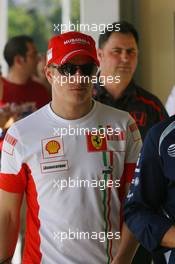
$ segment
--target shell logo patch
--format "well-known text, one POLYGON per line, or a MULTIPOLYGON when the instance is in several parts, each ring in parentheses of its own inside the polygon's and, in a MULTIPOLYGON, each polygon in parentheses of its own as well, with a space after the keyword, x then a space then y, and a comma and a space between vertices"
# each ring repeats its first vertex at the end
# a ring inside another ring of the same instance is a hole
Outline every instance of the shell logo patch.
POLYGON ((107 151, 107 146, 106 137, 102 137, 99 133, 99 136, 98 134, 96 135, 88 134, 86 135, 87 143, 87 148, 89 152, 100 151, 107 151))
POLYGON ((46 145, 46 150, 47 150, 49 154, 57 154, 59 152, 60 146, 59 142, 55 140, 53 140, 49 141, 46 145))
POLYGON ((41 143, 42 145, 42 150, 43 158, 45 159, 49 158, 53 158, 61 156, 65 155, 64 154, 64 150, 63 139, 61 137, 57 136, 58 137, 46 138, 48 139, 43 139, 41 143))

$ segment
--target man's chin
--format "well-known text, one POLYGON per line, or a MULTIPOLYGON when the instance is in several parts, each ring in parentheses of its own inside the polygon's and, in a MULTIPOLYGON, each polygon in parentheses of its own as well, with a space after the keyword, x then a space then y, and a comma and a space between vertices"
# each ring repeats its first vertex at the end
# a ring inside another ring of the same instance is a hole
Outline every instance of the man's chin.
POLYGON ((118 73, 124 73, 131 74, 132 72, 131 68, 128 68, 122 67, 118 69, 118 73))
POLYGON ((120 70, 122 71, 118 71, 116 74, 121 77, 120 78, 120 79, 125 78, 132 78, 133 74, 134 73, 129 70, 120 70))

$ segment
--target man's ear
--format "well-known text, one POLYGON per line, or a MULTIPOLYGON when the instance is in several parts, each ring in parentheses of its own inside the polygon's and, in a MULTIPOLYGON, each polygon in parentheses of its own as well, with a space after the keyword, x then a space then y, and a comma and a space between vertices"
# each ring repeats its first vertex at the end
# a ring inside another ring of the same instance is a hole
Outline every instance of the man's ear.
POLYGON ((52 77, 52 69, 50 67, 46 66, 45 65, 44 69, 46 77, 49 83, 52 85, 52 80, 53 82, 52 77))
POLYGON ((100 63, 103 57, 103 49, 99 48, 97 50, 97 56, 100 63))
POLYGON ((20 55, 16 55, 14 58, 14 64, 21 65, 24 63, 25 59, 24 57, 20 55))

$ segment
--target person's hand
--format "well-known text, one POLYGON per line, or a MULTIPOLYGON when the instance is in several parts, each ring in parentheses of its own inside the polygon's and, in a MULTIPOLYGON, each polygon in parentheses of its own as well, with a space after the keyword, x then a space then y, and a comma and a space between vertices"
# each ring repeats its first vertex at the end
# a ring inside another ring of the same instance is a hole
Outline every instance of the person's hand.
POLYGON ((7 129, 16 121, 30 114, 36 110, 35 103, 31 102, 27 103, 26 103, 19 105, 18 105, 14 103, 8 104, 10 103, 8 103, 4 105, 0 108, 0 128, 3 129, 7 129))
POLYGON ((121 238, 120 243, 117 248, 117 252, 115 257, 111 264, 131 264, 133 258, 139 245, 139 243, 136 239, 131 231, 130 231, 125 222, 124 222, 122 227, 121 238))
POLYGON ((35 102, 28 102, 18 105, 16 103, 12 103, 10 106, 11 111, 15 117, 16 119, 17 120, 18 120, 25 117, 30 114, 34 112, 35 110, 36 112, 36 107, 35 102))
POLYGON ((11 124, 12 122, 13 124, 13 116, 14 114, 12 112, 9 104, 6 104, 0 108, 0 128, 3 129, 7 129, 11 124))
POLYGON ((19 119, 23 118, 37 110, 36 107, 36 106, 35 102, 25 102, 27 103, 20 104, 18 107, 16 112, 18 113, 18 117, 19 119))

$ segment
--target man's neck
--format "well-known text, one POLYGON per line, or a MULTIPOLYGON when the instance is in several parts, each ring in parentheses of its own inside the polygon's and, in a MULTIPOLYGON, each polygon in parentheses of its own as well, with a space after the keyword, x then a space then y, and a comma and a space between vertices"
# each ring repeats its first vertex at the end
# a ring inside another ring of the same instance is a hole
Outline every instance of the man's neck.
POLYGON ((86 115, 90 112, 92 108, 94 103, 93 100, 90 100, 89 102, 81 104, 74 104, 68 103, 60 104, 55 100, 53 99, 51 103, 51 107, 54 112, 59 116, 64 119, 69 120, 74 120, 79 119, 86 115))
POLYGON ((19 72, 19 71, 14 69, 10 69, 8 74, 7 76, 7 80, 15 84, 23 85, 24 84, 28 81, 29 77, 27 76, 23 73, 19 72))

